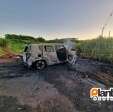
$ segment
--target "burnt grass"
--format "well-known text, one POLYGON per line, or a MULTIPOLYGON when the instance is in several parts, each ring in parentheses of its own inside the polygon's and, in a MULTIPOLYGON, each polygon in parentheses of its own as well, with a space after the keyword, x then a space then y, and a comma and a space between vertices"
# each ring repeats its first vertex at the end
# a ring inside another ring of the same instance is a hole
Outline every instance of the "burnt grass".
POLYGON ((113 103, 111 102, 99 102, 97 103, 92 101, 89 97, 89 91, 91 87, 91 85, 88 85, 83 82, 81 78, 85 78, 87 73, 83 73, 78 71, 76 71, 76 73, 67 69, 67 67, 63 65, 63 68, 60 64, 60 66, 57 66, 57 68, 59 68, 59 70, 58 72, 57 70, 56 72, 56 66, 55 66, 51 68, 49 68, 46 70, 40 73, 41 76, 43 74, 44 77, 46 81, 47 81, 55 86, 55 88, 57 88, 61 94, 62 94, 69 98, 74 105, 77 110, 85 112, 112 112, 113 110, 113 103), (70 86, 66 86, 66 82, 67 84, 70 79, 72 82, 70 86), (66 80, 64 81, 61 80, 61 74, 64 78, 65 77, 66 80), (46 75, 45 77, 45 73, 44 75, 45 71, 46 71, 46 75), (65 69, 65 73, 64 71, 63 69, 65 69), (60 75, 59 72, 60 71, 60 75))
MULTIPOLYGON (((95 81, 98 82, 102 82, 106 87, 106 82, 103 80, 98 78, 96 75, 100 75, 97 73, 105 74, 105 77, 108 77, 109 74, 111 78, 112 79, 113 73, 113 66, 110 64, 101 63, 97 61, 87 60, 83 60, 81 59, 77 62, 76 69, 71 69, 65 64, 61 64, 50 66, 45 69, 42 71, 37 71, 32 69, 28 69, 25 67, 24 67, 22 62, 21 61, 9 63, 5 63, 0 65, 0 79, 6 79, 10 80, 10 78, 14 78, 16 79, 19 77, 25 77, 36 76, 40 79, 51 84, 55 88, 57 89, 60 94, 65 96, 66 97, 71 101, 74 106, 75 109, 79 112, 113 112, 113 102, 96 102, 92 101, 89 97, 89 92, 90 90, 93 86, 93 84, 89 83, 87 79, 90 78, 95 81)), ((12 97, 0 96, 0 112, 29 112, 31 111, 31 107, 24 105, 20 105, 16 98, 12 97)), ((112 84, 113 82, 113 80, 110 80, 111 82, 112 84)), ((109 85, 107 85, 107 87, 112 87, 109 85)), ((62 112, 60 111, 54 111, 57 112, 62 112)))
POLYGON ((0 96, 0 112, 31 112, 31 108, 29 106, 25 105, 20 105, 16 98, 11 96, 7 97, 9 96, 0 96))

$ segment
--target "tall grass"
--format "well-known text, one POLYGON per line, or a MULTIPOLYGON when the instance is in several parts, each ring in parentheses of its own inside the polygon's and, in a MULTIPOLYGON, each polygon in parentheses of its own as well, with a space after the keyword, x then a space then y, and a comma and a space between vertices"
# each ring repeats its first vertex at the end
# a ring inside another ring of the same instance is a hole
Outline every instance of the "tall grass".
POLYGON ((4 48, 7 47, 8 43, 6 39, 0 38, 0 47, 4 48))
POLYGON ((78 47, 81 51, 80 55, 83 57, 91 58, 100 60, 101 61, 106 61, 113 62, 113 38, 105 38, 99 37, 99 38, 91 40, 89 40, 81 41, 78 45, 78 47))
POLYGON ((8 44, 7 40, 2 38, 0 38, 0 56, 4 55, 4 53, 3 49, 7 48, 8 44))

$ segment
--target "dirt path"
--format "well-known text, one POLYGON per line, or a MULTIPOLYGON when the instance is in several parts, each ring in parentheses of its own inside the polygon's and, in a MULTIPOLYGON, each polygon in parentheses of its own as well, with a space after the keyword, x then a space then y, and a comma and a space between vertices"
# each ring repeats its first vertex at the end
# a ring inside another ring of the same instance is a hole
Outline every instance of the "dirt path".
MULTIPOLYGON (((84 112, 112 112, 113 110, 113 103, 111 102, 106 102, 96 103, 92 101, 89 97, 89 92, 90 88, 96 86, 104 88, 104 87, 112 85, 113 80, 112 79, 113 73, 113 69, 112 65, 105 64, 94 61, 84 59, 80 59, 77 64, 76 66, 76 70, 72 70, 68 69, 66 65, 56 65, 47 67, 45 70, 41 71, 35 71, 26 69, 21 62, 15 62, 0 64, 0 96, 11 96, 16 97, 20 105, 27 105, 32 108, 31 112, 84 112), (109 82, 110 79, 110 84, 109 82)), ((17 112, 25 112, 23 110, 19 109, 17 112)), ((5 112, 11 112, 7 109, 7 111, 3 111, 5 112)), ((0 105, 0 109, 4 109, 1 107, 0 105)), ((7 105, 7 108, 10 108, 12 106, 8 107, 7 105)), ((14 111, 10 111, 12 112, 16 112, 14 109, 14 111)))

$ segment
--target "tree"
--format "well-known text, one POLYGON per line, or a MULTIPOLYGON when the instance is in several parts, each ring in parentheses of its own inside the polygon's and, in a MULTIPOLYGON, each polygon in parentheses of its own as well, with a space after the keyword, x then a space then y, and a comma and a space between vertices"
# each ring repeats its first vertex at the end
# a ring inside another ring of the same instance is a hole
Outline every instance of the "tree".
POLYGON ((42 37, 38 37, 37 39, 36 37, 37 42, 41 42, 42 43, 47 41, 42 37))

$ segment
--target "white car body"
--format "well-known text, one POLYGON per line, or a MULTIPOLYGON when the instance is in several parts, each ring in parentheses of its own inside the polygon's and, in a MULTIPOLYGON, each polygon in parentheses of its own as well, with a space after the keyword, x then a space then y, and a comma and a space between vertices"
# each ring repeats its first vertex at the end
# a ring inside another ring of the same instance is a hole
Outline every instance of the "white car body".
POLYGON ((44 60, 46 64, 47 65, 51 65, 59 63, 69 62, 71 63, 75 63, 75 62, 77 58, 75 49, 71 48, 69 49, 64 45, 66 44, 52 43, 43 43, 41 44, 31 44, 27 45, 24 51, 23 56, 23 62, 29 66, 29 67, 33 65, 36 62, 40 60, 44 60), (60 50, 62 53, 60 56, 61 59, 58 58, 58 54, 59 55, 57 51, 60 50), (66 57, 65 56, 63 52, 62 51, 64 50, 66 52, 66 57), (69 60, 70 57, 67 56, 71 56, 71 60, 70 58, 69 60), (64 57, 63 58, 62 54, 64 55, 64 57))

